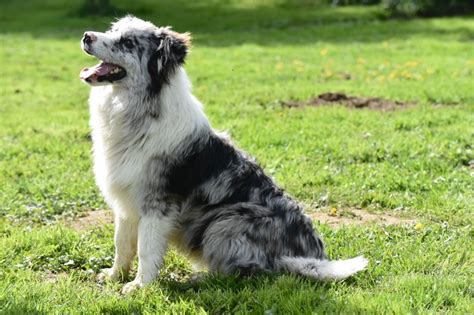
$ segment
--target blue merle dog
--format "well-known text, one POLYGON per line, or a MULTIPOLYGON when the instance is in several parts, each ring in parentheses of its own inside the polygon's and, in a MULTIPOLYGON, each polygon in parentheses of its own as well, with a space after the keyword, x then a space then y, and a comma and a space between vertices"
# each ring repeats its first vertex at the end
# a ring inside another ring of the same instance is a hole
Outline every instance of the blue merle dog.
POLYGON ((115 215, 115 259, 112 268, 104 270, 98 277, 117 279, 127 274, 134 258, 138 253, 138 271, 135 279, 124 286, 123 292, 129 292, 154 280, 158 274, 169 243, 208 267, 211 272, 248 274, 277 271, 290 272, 320 280, 343 279, 365 268, 368 261, 362 257, 338 261, 327 260, 323 244, 314 230, 311 221, 303 212, 301 206, 276 185, 255 161, 233 145, 227 137, 213 130, 203 112, 201 103, 193 96, 189 79, 183 67, 190 40, 189 34, 179 34, 166 27, 160 27, 131 16, 127 16, 114 23, 108 32, 86 32, 81 43, 83 50, 101 61, 98 65, 81 70, 80 78, 92 86, 89 100, 90 106, 95 178, 98 186, 115 215))

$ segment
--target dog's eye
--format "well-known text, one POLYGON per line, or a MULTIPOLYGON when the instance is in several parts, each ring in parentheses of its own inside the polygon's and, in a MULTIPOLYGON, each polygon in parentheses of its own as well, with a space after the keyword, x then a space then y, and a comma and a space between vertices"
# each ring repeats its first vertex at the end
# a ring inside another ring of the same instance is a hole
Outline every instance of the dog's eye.
POLYGON ((131 49, 135 46, 134 45, 132 41, 133 40, 127 39, 123 41, 123 43, 126 48, 131 49))

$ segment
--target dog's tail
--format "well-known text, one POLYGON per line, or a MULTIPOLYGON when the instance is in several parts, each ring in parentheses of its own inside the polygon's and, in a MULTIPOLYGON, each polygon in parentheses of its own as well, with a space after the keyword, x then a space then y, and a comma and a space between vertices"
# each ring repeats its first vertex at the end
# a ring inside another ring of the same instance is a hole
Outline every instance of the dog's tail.
POLYGON ((302 257, 291 257, 285 256, 278 260, 280 267, 288 272, 324 281, 331 280, 341 280, 351 276, 360 271, 365 269, 368 263, 368 260, 362 256, 360 256, 350 259, 333 261, 321 259, 302 257))

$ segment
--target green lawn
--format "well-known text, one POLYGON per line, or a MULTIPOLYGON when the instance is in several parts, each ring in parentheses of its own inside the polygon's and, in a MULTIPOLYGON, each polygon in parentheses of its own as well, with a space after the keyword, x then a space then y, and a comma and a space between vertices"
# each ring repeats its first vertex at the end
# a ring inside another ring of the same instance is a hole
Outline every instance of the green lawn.
POLYGON ((197 96, 205 104, 207 113, 215 129, 228 130, 238 145, 256 157, 286 190, 308 206, 308 212, 359 207, 373 213, 386 213, 415 220, 419 224, 386 226, 378 224, 332 228, 325 224, 314 222, 326 242, 330 258, 348 258, 362 253, 371 260, 368 270, 345 282, 323 284, 288 275, 265 275, 242 279, 231 277, 207 278, 199 283, 189 283, 190 265, 181 257, 171 252, 158 282, 130 296, 119 295, 121 284, 111 283, 101 286, 95 282, 95 272, 111 264, 113 254, 112 225, 77 231, 66 226, 64 222, 106 206, 94 183, 91 164, 87 101, 89 88, 78 80, 79 70, 96 62, 80 51, 79 41, 84 30, 105 30, 112 18, 81 18, 76 13, 81 2, 54 0, 0 1, 0 270, 0 313, 254 313, 258 314, 335 313, 474 313, 473 147, 474 123, 474 17, 437 19, 391 20, 377 7, 323 7, 304 0, 184 1, 112 1, 117 7, 161 25, 173 25, 177 31, 192 31, 195 43, 186 65, 197 96), (341 106, 284 109, 280 101, 305 100, 327 91, 415 102, 416 106, 392 112, 347 109, 341 106))

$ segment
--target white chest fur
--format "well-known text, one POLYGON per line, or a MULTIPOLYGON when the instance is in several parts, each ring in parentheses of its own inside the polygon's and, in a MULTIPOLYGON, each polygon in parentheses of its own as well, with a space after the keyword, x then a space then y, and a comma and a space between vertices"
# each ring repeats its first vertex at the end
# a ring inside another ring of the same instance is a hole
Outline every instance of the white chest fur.
MULTIPOLYGON (((113 91, 110 86, 93 88, 90 97, 91 124, 92 132, 94 159, 94 171, 97 183, 108 203, 116 211, 128 211, 137 212, 139 207, 138 194, 140 190, 138 186, 141 182, 147 157, 146 150, 137 139, 137 133, 143 133, 141 129, 131 130, 127 120, 126 103, 123 96, 113 91)), ((139 126, 143 129, 147 126, 139 126)))
POLYGON ((185 139, 203 129, 210 129, 209 123, 202 110, 201 103, 190 93, 190 85, 185 72, 182 68, 173 79, 174 85, 163 86, 158 100, 153 100, 159 108, 159 118, 154 118, 146 114, 146 109, 155 105, 148 102, 143 96, 134 94, 132 90, 120 90, 111 86, 95 87, 91 90, 90 101, 91 123, 94 155, 94 170, 97 183, 108 203, 116 211, 124 211, 137 213, 140 207, 143 189, 148 175, 146 167, 153 157, 172 154, 178 146, 183 145, 185 139))

